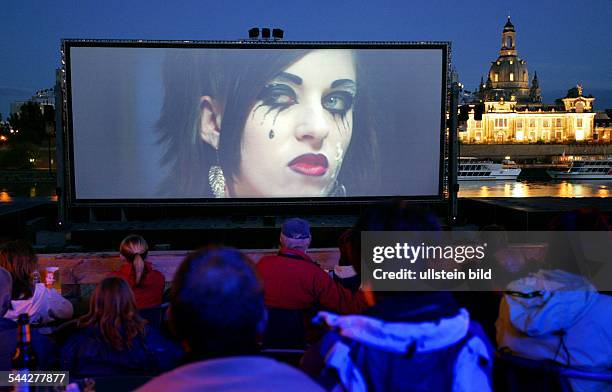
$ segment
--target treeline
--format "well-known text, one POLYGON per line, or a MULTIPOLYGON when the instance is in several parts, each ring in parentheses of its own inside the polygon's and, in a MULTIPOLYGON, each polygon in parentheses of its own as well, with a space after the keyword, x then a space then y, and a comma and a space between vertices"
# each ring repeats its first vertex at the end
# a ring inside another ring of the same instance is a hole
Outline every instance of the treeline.
POLYGON ((0 114, 0 168, 23 169, 35 168, 37 159, 40 159, 38 151, 42 146, 49 146, 54 144, 55 136, 55 114, 53 106, 49 105, 42 105, 31 101, 23 104, 20 108, 19 112, 11 114, 6 121, 2 121, 2 118, 0 114))

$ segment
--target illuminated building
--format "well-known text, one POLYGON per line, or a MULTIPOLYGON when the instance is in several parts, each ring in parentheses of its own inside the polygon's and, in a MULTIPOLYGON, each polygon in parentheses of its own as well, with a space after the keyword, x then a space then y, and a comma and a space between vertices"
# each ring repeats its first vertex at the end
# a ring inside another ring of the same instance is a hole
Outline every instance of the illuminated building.
POLYGON ((569 90, 566 97, 558 100, 553 104, 542 104, 541 99, 541 90, 536 72, 529 84, 529 74, 526 62, 518 56, 516 45, 516 31, 509 18, 502 31, 502 43, 498 58, 491 63, 486 83, 481 80, 474 101, 470 103, 469 117, 464 132, 460 132, 461 142, 468 143, 563 143, 577 141, 601 140, 594 131, 594 118, 593 103, 595 98, 583 95, 582 86, 579 85, 569 90), (478 121, 474 118, 476 106, 483 108, 482 120, 478 121))
POLYGON ((609 110, 605 112, 600 112, 596 113, 595 118, 595 124, 594 139, 601 142, 608 143, 612 142, 612 120, 610 116, 612 114, 612 110, 609 110))

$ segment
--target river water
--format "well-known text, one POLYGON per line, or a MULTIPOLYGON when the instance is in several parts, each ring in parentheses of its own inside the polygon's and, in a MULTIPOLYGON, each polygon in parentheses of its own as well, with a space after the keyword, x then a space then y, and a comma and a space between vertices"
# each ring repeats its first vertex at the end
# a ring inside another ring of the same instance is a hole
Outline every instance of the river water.
POLYGON ((536 181, 528 180, 516 181, 506 180, 504 181, 459 181, 459 197, 468 197, 472 198, 483 197, 515 197, 519 198, 528 197, 608 197, 612 196, 612 180, 583 180, 561 181, 536 181))
MULTIPOLYGON (((459 197, 468 197, 472 198, 485 197, 606 197, 612 197, 612 181, 563 181, 549 182, 528 180, 520 181, 460 181, 459 197)), ((55 184, 46 182, 26 183, 14 184, 0 183, 0 203, 4 203, 27 199, 44 201, 45 200, 56 201, 55 184)))

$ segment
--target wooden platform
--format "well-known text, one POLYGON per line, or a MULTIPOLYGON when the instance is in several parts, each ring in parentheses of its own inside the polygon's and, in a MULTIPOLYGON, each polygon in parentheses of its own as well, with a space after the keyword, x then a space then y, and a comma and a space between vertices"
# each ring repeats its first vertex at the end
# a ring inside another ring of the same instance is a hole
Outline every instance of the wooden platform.
MULTIPOLYGON (((117 252, 113 253, 79 253, 57 254, 38 254, 40 269, 48 267, 59 267, 61 284, 66 285, 96 284, 111 272, 118 270, 122 262, 117 252)), ((151 262, 155 268, 164 274, 167 282, 172 281, 175 271, 189 251, 150 251, 146 260, 151 262)), ((330 269, 337 264, 339 257, 338 249, 311 249, 308 254, 325 269, 330 269)), ((262 250, 242 250, 248 257, 255 262, 259 261, 263 256, 275 254, 277 249, 266 249, 262 250)))

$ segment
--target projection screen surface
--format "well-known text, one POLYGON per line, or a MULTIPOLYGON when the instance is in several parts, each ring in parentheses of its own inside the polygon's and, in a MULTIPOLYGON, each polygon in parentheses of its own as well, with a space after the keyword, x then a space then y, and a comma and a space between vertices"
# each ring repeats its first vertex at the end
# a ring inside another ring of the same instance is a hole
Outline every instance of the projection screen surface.
POLYGON ((268 199, 371 197, 378 196, 440 197, 446 61, 446 45, 328 46, 272 45, 252 47, 201 45, 121 45, 67 42, 66 46, 69 134, 71 163, 72 197, 76 200, 144 200, 236 198, 268 199))

